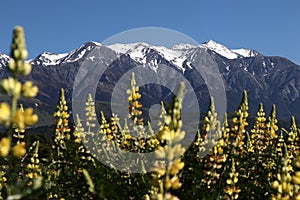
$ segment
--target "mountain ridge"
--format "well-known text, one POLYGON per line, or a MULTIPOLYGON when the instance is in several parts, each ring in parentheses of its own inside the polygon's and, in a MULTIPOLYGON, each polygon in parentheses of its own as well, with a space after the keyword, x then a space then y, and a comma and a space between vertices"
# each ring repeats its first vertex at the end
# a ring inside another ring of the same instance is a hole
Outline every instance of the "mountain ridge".
MULTIPOLYGON (((235 59, 239 57, 252 57, 256 56, 261 53, 254 50, 245 48, 237 49, 230 49, 221 44, 218 43, 212 40, 209 40, 197 46, 189 44, 182 44, 175 45, 169 48, 162 46, 151 45, 144 42, 130 43, 118 43, 105 46, 109 48, 110 48, 118 53, 128 53, 128 51, 132 51, 134 49, 138 46, 142 46, 158 50, 159 48, 171 51, 172 50, 176 51, 181 50, 188 50, 201 47, 207 48, 229 59, 235 59), (122 46, 123 50, 116 48, 116 45, 122 46), (127 50, 124 50, 126 46, 128 46, 127 50), (225 54, 229 51, 230 51, 229 55, 225 54), (236 56, 232 56, 233 53, 236 56)), ((46 66, 51 65, 55 65, 62 63, 56 61, 62 59, 69 60, 65 57, 72 57, 72 54, 78 53, 82 48, 87 47, 87 50, 93 46, 104 46, 100 43, 91 41, 93 42, 87 42, 75 49, 69 52, 64 53, 44 52, 33 58, 27 61, 32 62, 42 57, 45 57, 44 63, 46 66), (49 58, 52 57, 52 59, 49 58)), ((6 55, 0 52, 0 57, 10 57, 6 55)), ((72 60, 75 61, 77 60, 72 60)), ((71 62, 73 61, 68 61, 71 62)))
MULTIPOLYGON (((156 46, 144 43, 118 44, 110 45, 106 46, 95 42, 88 42, 82 45, 78 48, 64 54, 44 53, 40 54, 36 58, 29 60, 33 67, 32 73, 29 77, 39 86, 40 90, 37 99, 49 105, 56 105, 58 94, 60 88, 65 88, 67 101, 72 101, 72 93, 74 81, 79 68, 84 64, 92 66, 106 58, 107 68, 100 78, 97 88, 96 99, 102 102, 109 102, 115 85, 122 76, 129 70, 138 66, 149 67, 152 71, 157 72, 160 66, 164 65, 178 71, 190 82, 196 93, 202 111, 206 110, 209 103, 209 93, 205 81, 199 72, 195 68, 196 58, 201 58, 205 59, 203 63, 208 62, 209 65, 216 65, 223 78, 227 97, 227 104, 228 112, 234 111, 239 103, 242 92, 245 88, 249 94, 250 112, 255 115, 258 104, 263 101, 266 110, 270 110, 272 104, 278 105, 278 116, 286 119, 293 115, 300 118, 300 67, 288 59, 277 56, 265 56, 255 50, 242 48, 233 50, 211 40, 197 46, 188 44, 179 44, 172 47, 156 46)), ((146 86, 141 87, 141 91, 144 97, 143 103, 146 107, 150 107, 154 102, 170 99, 172 93, 156 85, 146 86), (159 97, 157 101, 154 97, 159 97)), ((0 53, 0 78, 7 77, 8 73, 5 67, 9 57, 0 53)), ((107 105, 103 106, 99 105, 98 108, 106 109, 107 105)), ((173 81, 176 82, 176 76, 173 81)), ((96 82, 97 77, 94 77, 96 82)), ((207 66, 200 66, 204 68, 207 66)))

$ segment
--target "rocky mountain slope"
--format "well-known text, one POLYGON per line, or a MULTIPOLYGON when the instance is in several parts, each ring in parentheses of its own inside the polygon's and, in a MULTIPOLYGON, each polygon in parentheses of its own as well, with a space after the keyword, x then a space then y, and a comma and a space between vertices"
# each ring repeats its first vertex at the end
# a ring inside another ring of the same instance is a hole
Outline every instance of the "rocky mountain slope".
MULTIPOLYGON (((68 102, 72 101, 73 86, 80 83, 74 82, 78 71, 82 86, 81 96, 96 89, 97 108, 109 111, 112 91, 125 73, 139 66, 149 69, 154 74, 158 74, 159 70, 164 70, 163 73, 175 83, 179 72, 190 83, 200 103, 200 111, 205 112, 209 102, 209 91, 207 87, 206 78, 202 76, 198 69, 206 71, 208 66, 216 66, 223 79, 227 100, 227 112, 231 112, 236 109, 241 99, 242 92, 245 88, 248 93, 250 112, 253 116, 260 102, 264 103, 266 114, 270 112, 271 105, 276 104, 278 108, 278 118, 287 119, 293 114, 300 120, 300 67, 285 58, 274 56, 265 56, 254 50, 248 49, 242 49, 232 50, 211 40, 197 46, 186 44, 179 44, 170 48, 143 43, 123 44, 116 44, 105 46, 95 42, 89 42, 68 53, 62 54, 57 54, 45 52, 28 61, 34 66, 30 77, 39 87, 40 91, 36 99, 30 104, 38 105, 43 104, 45 108, 39 107, 45 113, 51 113, 51 108, 56 104, 60 87, 65 89, 68 102), (95 83, 95 88, 88 88, 91 82, 95 83), (160 66, 167 66, 167 69, 160 66)), ((140 88, 143 97, 142 102, 148 108, 162 100, 167 102, 173 94, 169 89, 158 84, 148 84, 140 88)), ((10 57, 0 53, 0 78, 6 77, 8 73, 5 66, 10 57)))

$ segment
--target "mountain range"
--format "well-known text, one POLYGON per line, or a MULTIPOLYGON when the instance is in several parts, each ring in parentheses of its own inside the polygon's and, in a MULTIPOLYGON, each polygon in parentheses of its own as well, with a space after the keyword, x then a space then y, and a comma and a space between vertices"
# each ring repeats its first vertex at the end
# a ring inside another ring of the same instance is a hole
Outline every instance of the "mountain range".
MULTIPOLYGON (((90 75, 89 82, 97 83, 95 87, 96 93, 95 98, 97 102, 96 109, 111 112, 109 104, 115 86, 125 73, 139 66, 149 69, 155 75, 160 70, 164 70, 164 74, 176 83, 177 74, 181 74, 190 84, 196 94, 201 112, 205 112, 209 106, 210 96, 205 79, 197 69, 198 59, 202 60, 199 67, 203 69, 210 66, 216 66, 224 84, 227 101, 227 112, 230 113, 237 109, 238 104, 240 103, 243 90, 247 90, 249 102, 249 111, 251 115, 255 115, 259 102, 263 103, 267 115, 269 114, 272 104, 276 104, 278 118, 286 120, 292 115, 300 120, 300 66, 283 57, 277 56, 265 56, 253 49, 231 49, 211 40, 197 46, 186 44, 179 44, 172 47, 156 46, 145 43, 115 44, 106 46, 96 42, 89 42, 68 53, 60 54, 45 52, 32 59, 28 60, 32 66, 32 73, 28 76, 39 88, 39 93, 35 99, 30 100, 20 100, 23 104, 34 107, 43 117, 39 125, 47 125, 57 102, 60 88, 65 88, 66 98, 71 106, 74 85, 79 84, 74 80, 78 77, 90 75), (162 64, 168 68, 161 68, 162 64)), ((173 94, 171 90, 158 84, 148 84, 141 87, 142 103, 147 109, 161 101, 169 101, 173 94)), ((0 78, 8 77, 9 73, 6 66, 10 56, 0 53, 0 78)), ((81 95, 86 95, 90 90, 85 90, 83 85, 81 95)), ((7 100, 3 94, 0 99, 7 100)), ((85 83, 87 88, 89 83, 85 83)))

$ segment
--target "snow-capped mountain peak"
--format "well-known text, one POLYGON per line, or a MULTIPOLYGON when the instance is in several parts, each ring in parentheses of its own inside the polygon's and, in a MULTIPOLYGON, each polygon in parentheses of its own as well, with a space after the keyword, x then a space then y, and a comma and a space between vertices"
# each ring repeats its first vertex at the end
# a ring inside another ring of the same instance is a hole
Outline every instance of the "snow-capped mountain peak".
POLYGON ((191 49, 196 48, 196 46, 189 44, 179 43, 181 44, 175 45, 172 47, 171 48, 171 49, 176 50, 187 50, 191 49))
POLYGON ((84 56, 87 52, 92 50, 93 48, 97 48, 102 46, 103 45, 97 42, 87 42, 76 49, 71 51, 72 52, 58 54, 56 53, 45 52, 41 54, 37 57, 33 59, 29 60, 30 63, 35 64, 46 66, 61 65, 59 64, 66 63, 71 63, 79 60, 84 57, 84 56))
POLYGON ((186 44, 180 43, 182 44, 175 45, 169 48, 164 46, 158 46, 152 45, 145 43, 131 43, 127 44, 119 43, 107 46, 109 48, 113 50, 119 54, 126 54, 128 55, 137 62, 141 64, 145 64, 150 60, 146 60, 150 53, 156 52, 158 54, 170 63, 178 67, 182 71, 184 71, 183 63, 184 63, 191 53, 199 48, 203 48, 208 49, 228 59, 234 59, 246 57, 252 57, 260 54, 254 50, 246 49, 240 49, 232 50, 223 45, 216 42, 212 40, 208 40, 208 41, 198 46, 195 46, 190 44, 186 44))
POLYGON ((209 49, 215 52, 220 55, 229 59, 235 59, 239 57, 239 54, 236 53, 223 45, 216 42, 212 40, 208 40, 208 41, 200 45, 200 47, 208 48, 209 49))
POLYGON ((197 46, 189 44, 184 44, 182 43, 171 47, 159 46, 151 45, 143 42, 131 43, 118 43, 106 46, 103 45, 97 42, 88 42, 82 45, 78 48, 71 51, 67 53, 61 53, 61 54, 45 52, 41 54, 37 57, 28 61, 32 63, 45 66, 59 65, 65 63, 70 63, 78 61, 82 59, 89 59, 92 61, 96 58, 93 56, 89 57, 87 54, 95 48, 99 48, 106 47, 114 51, 119 55, 126 54, 130 56, 134 60, 139 63, 143 65, 151 62, 159 64, 163 60, 175 66, 182 71, 184 71, 184 63, 188 62, 188 58, 192 60, 191 56, 193 52, 197 52, 197 49, 202 48, 208 49, 214 52, 215 54, 220 55, 228 59, 233 59, 247 57, 253 57, 261 54, 253 50, 249 49, 238 49, 232 50, 223 45, 216 42, 211 40, 197 46))
POLYGON ((117 53, 125 54, 130 53, 128 52, 138 48, 143 48, 151 46, 146 43, 142 43, 142 42, 140 43, 118 43, 106 46, 109 48, 113 50, 117 53))
POLYGON ((146 43, 136 43, 124 44, 119 43, 107 46, 116 52, 120 54, 126 54, 139 63, 144 65, 148 62, 152 63, 152 68, 155 68, 159 62, 156 59, 158 58, 151 58, 150 62, 148 57, 149 55, 154 53, 160 56, 167 61, 178 67, 178 69, 184 71, 182 65, 186 58, 183 56, 186 51, 192 48, 196 48, 197 47, 192 45, 186 44, 181 44, 174 46, 170 48, 164 46, 160 46, 150 45, 146 43))
POLYGON ((97 46, 104 46, 102 44, 98 42, 92 41, 91 43, 97 46))
POLYGON ((204 47, 209 49, 224 57, 228 59, 234 59, 242 57, 254 57, 258 55, 260 55, 261 54, 256 51, 251 49, 242 48, 240 49, 234 49, 234 50, 227 48, 227 47, 212 40, 208 40, 208 41, 200 45, 200 47, 204 47))
POLYGON ((53 65, 57 65, 61 63, 64 58, 68 56, 68 53, 62 54, 58 54, 47 52, 43 52, 45 53, 40 54, 36 59, 32 60, 29 61, 31 62, 35 61, 38 64, 43 64, 45 66, 53 65))

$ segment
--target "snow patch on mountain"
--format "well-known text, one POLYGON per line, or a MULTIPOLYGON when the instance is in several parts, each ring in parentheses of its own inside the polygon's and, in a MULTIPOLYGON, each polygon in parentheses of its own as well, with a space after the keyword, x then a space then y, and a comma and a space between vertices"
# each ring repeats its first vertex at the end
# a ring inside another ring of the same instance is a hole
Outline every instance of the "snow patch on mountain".
POLYGON ((91 43, 97 46, 102 46, 102 44, 98 42, 92 41, 91 43))
POLYGON ((10 57, 8 55, 0 53, 0 57, 6 60, 10 60, 10 57))
POLYGON ((184 72, 185 71, 185 67, 184 69, 183 64, 186 59, 186 57, 184 56, 180 56, 182 57, 179 57, 171 61, 171 63, 178 67, 179 67, 180 70, 184 72))
POLYGON ((172 47, 171 48, 171 49, 176 50, 187 50, 192 49, 197 47, 195 46, 190 44, 186 44, 182 43, 181 44, 175 45, 172 47))
POLYGON ((5 67, 7 63, 10 59, 10 57, 4 54, 0 53, 0 68, 4 67, 4 65, 5 67))
POLYGON ((220 44, 213 41, 214 40, 210 40, 200 45, 200 47, 208 48, 209 49, 226 58, 231 59, 235 59, 239 57, 239 54, 238 54, 224 46, 220 44))
POLYGON ((60 54, 46 53, 44 53, 41 55, 48 59, 52 61, 58 60, 64 58, 68 55, 68 53, 60 54))
POLYGON ((66 62, 73 62, 77 61, 83 57, 87 51, 88 50, 88 51, 91 50, 91 47, 86 48, 88 49, 81 49, 75 51, 70 54, 69 55, 66 59, 66 62))
POLYGON ((119 43, 115 44, 106 46, 118 53, 124 54, 128 54, 133 58, 137 60, 143 60, 143 58, 149 51, 154 50, 156 51, 167 60, 170 61, 175 59, 181 55, 183 54, 182 49, 172 49, 162 46, 153 46, 146 43, 136 43, 124 44, 119 43))
POLYGON ((151 49, 149 48, 150 46, 148 44, 144 43, 140 43, 136 44, 136 45, 134 49, 131 49, 126 53, 129 54, 131 58, 132 58, 138 62, 140 62, 144 64, 146 64, 147 60, 146 62, 146 57, 149 52, 150 54, 151 49))
MULTIPOLYGON (((152 51, 155 51, 166 60, 176 66, 182 71, 186 70, 183 67, 183 63, 186 59, 185 54, 190 48, 195 48, 197 47, 192 45, 186 44, 182 44, 176 45, 170 48, 168 48, 164 46, 158 46, 150 45, 146 43, 138 43, 124 44, 119 43, 107 46, 119 54, 127 54, 133 59, 138 62, 142 64, 146 64, 147 63, 146 59, 148 54, 152 51)), ((157 65, 157 61, 154 61, 150 60, 153 70, 155 65, 157 65)))
POLYGON ((170 62, 170 61, 174 60, 183 54, 183 51, 181 49, 173 50, 175 49, 170 49, 166 47, 162 46, 154 46, 153 49, 157 50, 164 58, 170 62))
POLYGON ((68 56, 68 53, 61 54, 57 54, 46 52, 44 52, 35 59, 33 60, 28 61, 31 62, 36 62, 38 64, 42 64, 44 66, 56 65, 61 64, 64 58, 68 56))
POLYGON ((145 43, 127 43, 129 44, 121 43, 115 43, 117 44, 108 45, 107 47, 111 49, 120 54, 120 53, 123 54, 127 54, 134 49, 135 49, 142 46, 143 47, 147 47, 151 46, 145 43))
POLYGON ((234 52, 244 57, 254 57, 258 55, 258 52, 255 51, 250 49, 246 49, 242 48, 243 49, 237 49, 231 50, 234 52))

